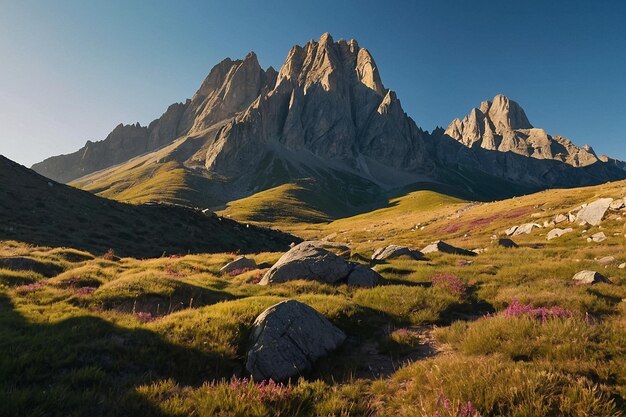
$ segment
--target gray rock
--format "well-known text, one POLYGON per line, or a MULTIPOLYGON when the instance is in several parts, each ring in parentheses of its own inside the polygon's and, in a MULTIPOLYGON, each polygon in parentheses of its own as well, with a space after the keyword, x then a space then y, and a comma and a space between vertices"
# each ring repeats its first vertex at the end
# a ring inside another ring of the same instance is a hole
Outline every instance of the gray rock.
POLYGON ((333 351, 345 341, 346 335, 315 310, 303 303, 293 300, 287 300, 270 307, 257 317, 254 323, 251 334, 252 346, 247 355, 246 368, 255 380, 272 379, 276 381, 283 381, 309 371, 317 360, 325 356, 333 351))
POLYGON ((223 266, 220 270, 220 272, 225 273, 229 273, 233 271, 240 270, 249 270, 256 269, 257 265, 255 261, 244 256, 241 256, 223 266))
POLYGON ((502 239, 498 239, 497 244, 498 246, 506 248, 516 248, 520 246, 511 239, 507 238, 500 238, 502 239))
POLYGON ((597 226, 602 220, 605 214, 613 200, 612 198, 602 198, 588 205, 580 210, 577 215, 576 220, 580 221, 584 221, 590 225, 597 226))
POLYGON ((511 236, 515 233, 519 226, 515 225, 517 226, 513 226, 503 232, 508 236, 511 236))
POLYGON ((540 225, 536 223, 526 223, 528 224, 523 224, 518 227, 512 235, 513 236, 518 236, 524 234, 530 234, 534 228, 541 228, 541 225, 540 225))
POLYGON ((399 257, 406 256, 416 260, 423 260, 424 258, 423 254, 416 250, 411 249, 405 246, 390 245, 385 247, 377 249, 372 256, 372 260, 377 261, 382 261, 399 257))
POLYGON ((595 271, 583 270, 574 275, 572 279, 577 285, 589 285, 602 282, 606 283, 610 283, 610 280, 599 273, 595 271))
POLYGON ((619 210, 625 207, 626 207, 626 199, 623 198, 621 199, 614 200, 610 205, 609 208, 612 210, 619 210))
POLYGON ((547 233, 547 240, 551 240, 559 237, 565 234, 572 232, 574 230, 571 228, 562 229, 558 228, 556 228, 547 233))
POLYGON ((568 221, 568 217, 562 214, 557 214, 554 219, 554 223, 557 224, 562 223, 568 221))
POLYGON ((607 266, 612 264, 616 262, 616 258, 612 256, 606 256, 597 260, 598 263, 604 266, 607 266))
POLYGON ((327 283, 335 283, 346 278, 352 269, 352 265, 341 257, 325 249, 318 246, 313 242, 306 241, 295 246, 283 255, 270 269, 264 276, 259 284, 264 285, 285 282, 299 279, 312 280, 327 283))
POLYGON ((426 254, 435 252, 439 252, 458 255, 469 256, 475 256, 478 254, 472 251, 456 247, 453 246, 443 241, 439 240, 432 243, 421 250, 421 253, 426 254))
POLYGON ((598 242, 596 243, 602 242, 606 240, 606 236, 604 232, 600 232, 593 234, 589 239, 594 242, 598 242))
POLYGON ((349 286, 362 287, 368 288, 376 286, 382 278, 379 273, 364 265, 356 264, 350 273, 347 278, 347 283, 349 286))

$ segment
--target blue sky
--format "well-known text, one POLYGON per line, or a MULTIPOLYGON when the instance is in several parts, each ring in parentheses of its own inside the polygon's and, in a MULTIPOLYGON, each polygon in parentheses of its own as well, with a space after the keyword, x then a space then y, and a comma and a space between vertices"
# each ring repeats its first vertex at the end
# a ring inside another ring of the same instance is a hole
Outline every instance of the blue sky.
POLYGON ((424 1, 327 1, 301 2, 264 0, 248 1, 46 0, 0 0, 0 153, 27 165, 56 154, 73 152, 88 140, 102 140, 119 122, 147 124, 162 113, 169 104, 191 97, 212 66, 226 57, 241 58, 251 49, 256 52, 262 65, 279 68, 292 44, 301 44, 328 31, 336 38, 354 39, 373 53, 386 87, 396 90, 406 112, 423 128, 430 130, 439 125, 447 126, 454 117, 462 117, 483 100, 502 93, 521 103, 533 125, 570 138, 577 144, 590 144, 598 151, 626 160, 626 2, 622 1, 424 1))

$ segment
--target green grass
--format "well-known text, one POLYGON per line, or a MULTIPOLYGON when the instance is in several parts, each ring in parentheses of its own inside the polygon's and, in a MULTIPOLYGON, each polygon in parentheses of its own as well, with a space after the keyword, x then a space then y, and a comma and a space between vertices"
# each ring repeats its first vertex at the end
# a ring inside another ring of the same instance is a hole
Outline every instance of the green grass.
POLYGON ((625 182, 573 190, 556 190, 489 204, 469 203, 431 191, 412 192, 373 212, 321 224, 291 224, 291 229, 306 237, 317 238, 337 233, 331 239, 352 246, 351 260, 366 263, 375 248, 393 243, 420 248, 440 237, 463 248, 488 248, 465 267, 458 263, 459 256, 432 253, 425 262, 399 258, 376 266, 385 281, 378 287, 365 289, 303 281, 261 287, 254 283, 283 252, 250 253, 260 268, 233 277, 218 270, 238 255, 232 252, 143 259, 128 257, 104 259, 101 253, 2 241, 0 256, 25 256, 59 269, 52 277, 28 271, 0 271, 0 415, 41 416, 128 415, 165 416, 421 416, 446 415, 441 398, 450 399, 453 409, 471 401, 482 416, 622 416, 626 411, 626 275, 616 265, 626 261, 624 220, 608 219, 600 225, 609 239, 599 244, 587 244, 585 235, 601 230, 574 225, 573 233, 551 241, 545 240, 545 228, 514 238, 521 248, 507 250, 493 245, 491 237, 513 224, 543 220, 600 197, 625 195, 625 182), (318 363, 310 374, 267 393, 259 385, 230 378, 246 376, 244 365, 251 327, 257 315, 270 305, 291 297, 314 307, 348 335, 345 345, 318 363), (559 306, 573 311, 574 317, 544 320, 525 317, 505 317, 499 314, 515 299, 539 307, 559 306), (583 269, 596 269, 611 278, 612 284, 572 286, 572 274, 583 269), (434 275, 454 274, 468 287, 465 294, 431 284, 434 275), (614 255, 618 261, 604 269, 595 258, 614 255))

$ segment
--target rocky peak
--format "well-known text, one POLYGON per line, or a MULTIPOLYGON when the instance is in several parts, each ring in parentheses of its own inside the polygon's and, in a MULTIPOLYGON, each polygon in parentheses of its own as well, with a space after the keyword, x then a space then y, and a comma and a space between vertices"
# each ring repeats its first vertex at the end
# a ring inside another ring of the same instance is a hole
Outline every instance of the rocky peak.
POLYGON ((486 101, 481 104, 481 112, 489 117, 489 118, 495 127, 497 132, 508 130, 525 129, 529 129, 533 128, 528 119, 524 111, 518 103, 501 94, 494 96, 493 102, 486 101), (487 111, 484 111, 485 107, 487 111))

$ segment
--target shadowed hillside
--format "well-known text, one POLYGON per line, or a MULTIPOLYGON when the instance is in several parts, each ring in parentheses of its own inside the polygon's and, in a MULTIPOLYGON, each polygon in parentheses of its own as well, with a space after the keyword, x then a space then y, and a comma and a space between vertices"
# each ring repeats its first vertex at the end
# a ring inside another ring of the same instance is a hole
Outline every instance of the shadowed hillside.
POLYGON ((253 252, 285 249, 290 242, 298 239, 277 231, 239 224, 237 222, 183 207, 170 205, 145 205, 135 206, 104 199, 83 191, 51 181, 20 165, 0 156, 0 240, 16 240, 45 246, 67 246, 102 253, 111 248, 119 255, 141 257, 155 257, 163 254, 236 251, 253 252))

